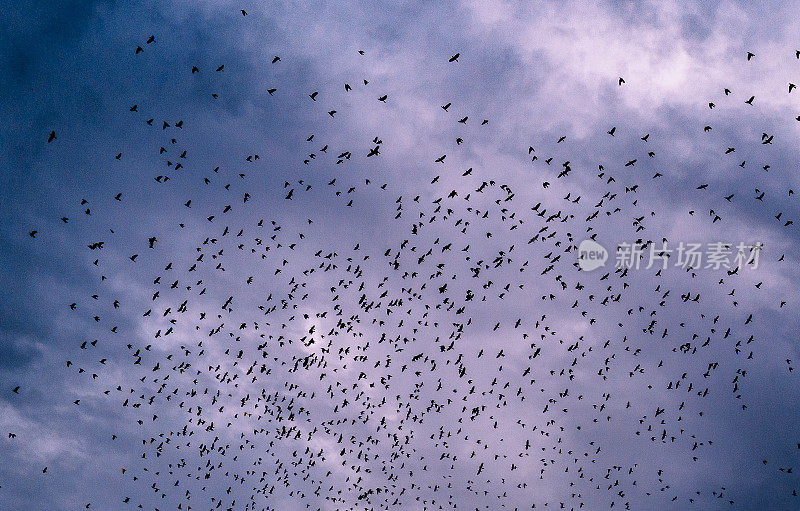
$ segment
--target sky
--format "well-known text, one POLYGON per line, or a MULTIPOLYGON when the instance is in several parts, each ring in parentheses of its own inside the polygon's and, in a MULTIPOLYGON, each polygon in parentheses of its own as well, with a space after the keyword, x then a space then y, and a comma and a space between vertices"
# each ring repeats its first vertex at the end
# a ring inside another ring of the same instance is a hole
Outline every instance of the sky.
POLYGON ((2 10, 0 38, 0 237, 0 509, 274 509, 788 509, 800 508, 796 462, 800 453, 797 278, 800 107, 800 53, 797 2, 624 2, 400 1, 381 7, 372 2, 85 1, 22 2, 2 10), (640 239, 670 243, 762 243, 758 266, 732 275, 709 268, 614 271, 614 247, 640 239), (610 251, 606 268, 583 273, 577 265, 576 245, 591 236, 610 251))

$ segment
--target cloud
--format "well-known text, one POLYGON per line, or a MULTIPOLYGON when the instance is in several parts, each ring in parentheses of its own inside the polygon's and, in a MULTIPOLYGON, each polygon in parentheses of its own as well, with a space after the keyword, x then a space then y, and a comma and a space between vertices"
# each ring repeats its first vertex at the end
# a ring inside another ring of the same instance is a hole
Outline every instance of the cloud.
POLYGON ((7 94, 4 149, 2 235, 11 241, 0 273, 14 310, 3 312, 0 380, 6 389, 22 382, 22 396, 3 392, 1 432, 20 430, 26 442, 3 441, 0 453, 21 462, 0 473, 12 488, 14 508, 118 507, 123 497, 152 507, 179 502, 239 507, 253 494, 287 510, 303 500, 323 509, 367 507, 358 494, 368 488, 409 509, 447 504, 522 507, 538 504, 598 507, 629 500, 635 508, 686 506, 688 497, 711 507, 730 497, 742 506, 786 506, 794 480, 776 470, 791 461, 793 383, 785 361, 794 357, 796 237, 782 222, 794 218, 794 96, 786 93, 796 60, 791 6, 762 11, 736 3, 542 4, 488 1, 436 4, 403 1, 381 10, 370 4, 276 3, 241 7, 228 2, 24 6, 9 12, 15 28, 4 35, 13 51, 0 86, 7 94), (572 246, 594 233, 601 244, 642 239, 764 241, 760 270, 734 277, 711 272, 601 270, 578 272, 572 246), (25 483, 46 461, 57 484, 25 483), (366 157, 375 136, 383 141, 378 158, 366 157), (763 131, 776 134, 774 147, 759 143, 763 131), (57 145, 44 142, 51 128, 58 132, 57 145), (102 239, 102 251, 85 248, 102 239))

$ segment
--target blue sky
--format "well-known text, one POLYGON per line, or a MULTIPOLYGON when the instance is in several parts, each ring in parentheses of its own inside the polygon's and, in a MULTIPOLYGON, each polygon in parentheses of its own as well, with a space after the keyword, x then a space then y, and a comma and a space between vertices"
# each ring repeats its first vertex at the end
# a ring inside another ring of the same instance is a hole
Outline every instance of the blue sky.
POLYGON ((798 150, 800 92, 787 88, 800 80, 797 4, 626 2, 399 2, 381 8, 370 2, 16 2, 0 15, 1 216, 0 284, 0 509, 193 509, 540 509, 606 509, 795 509, 800 435, 797 426, 797 230, 798 150), (573 246, 592 235, 607 248, 626 241, 764 243, 758 267, 732 275, 710 269, 579 272, 573 246))

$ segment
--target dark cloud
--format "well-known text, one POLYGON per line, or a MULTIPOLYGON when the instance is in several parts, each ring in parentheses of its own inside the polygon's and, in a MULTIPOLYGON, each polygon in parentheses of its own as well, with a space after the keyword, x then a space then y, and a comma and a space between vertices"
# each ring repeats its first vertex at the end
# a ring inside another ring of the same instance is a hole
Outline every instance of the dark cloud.
MULTIPOLYGON (((408 362, 425 376, 420 389, 410 371, 397 374, 390 394, 377 387, 363 390, 374 399, 413 395, 425 406, 379 410, 399 439, 411 433, 398 422, 406 413, 426 419, 405 442, 419 454, 393 484, 411 488, 429 503, 442 497, 426 485, 448 485, 458 507, 574 503, 576 491, 590 508, 606 508, 613 496, 594 489, 619 481, 634 509, 685 509, 691 497, 707 508, 782 509, 795 504, 796 477, 777 471, 796 459, 795 381, 785 359, 797 360, 796 235, 773 216, 795 217, 796 122, 785 95, 786 59, 794 58, 793 26, 780 11, 758 11, 746 5, 698 4, 684 14, 672 4, 547 5, 403 2, 379 10, 372 4, 281 3, 246 6, 210 3, 17 2, 2 14, 0 91, 3 95, 0 158, 3 308, 0 312, 0 434, 16 431, 17 441, 1 438, 0 506, 12 509, 119 509, 125 496, 150 508, 181 503, 170 473, 183 458, 192 467, 208 462, 194 449, 154 451, 163 435, 187 425, 188 413, 165 402, 151 369, 168 354, 202 350, 229 374, 239 374, 225 352, 261 342, 250 327, 220 342, 206 335, 218 323, 253 322, 252 305, 285 296, 292 275, 304 284, 303 311, 311 316, 338 303, 358 304, 360 293, 321 270, 320 263, 363 269, 362 279, 377 285, 388 272, 382 254, 401 245, 436 248, 425 264, 416 263, 420 253, 405 252, 384 285, 407 300, 382 327, 357 307, 353 338, 337 339, 355 350, 370 338, 370 362, 422 352, 440 360, 436 370, 408 362), (542 223, 530 209, 539 201, 549 211, 576 215, 563 228, 579 243, 590 224, 606 246, 636 237, 766 242, 761 269, 740 278, 732 298, 713 272, 637 272, 623 303, 589 301, 571 289, 578 281, 599 298, 622 285, 618 276, 562 270, 570 291, 540 275, 552 245, 528 242, 542 223), (425 407, 442 399, 435 386, 464 387, 443 349, 450 342, 471 361, 466 377, 478 392, 436 414, 425 407), (170 327, 164 308, 178 309, 179 290, 152 297, 155 276, 209 292, 195 297, 173 336, 154 337, 170 327), (488 480, 508 477, 511 462, 519 465, 527 485, 499 499, 474 481, 481 461, 488 480), (246 243, 275 234, 283 245, 259 262, 221 232, 241 225, 246 243), (613 174, 622 212, 586 224, 613 174), (469 292, 488 298, 458 318, 441 299, 469 292), (446 294, 403 275, 406 270, 435 273, 445 261, 446 294), (666 389, 684 371, 710 389, 708 398, 666 389), (179 272, 222 248, 225 269, 193 275, 179 272), (350 150, 354 157, 340 165, 302 164, 325 144, 330 155, 350 150), (581 490, 570 487, 572 459, 594 453, 581 490), (634 302, 657 312, 654 335, 627 312, 634 302), (714 340, 695 357, 676 348, 696 331, 714 340), (473 268, 499 260, 492 287, 469 277, 473 268), (161 473, 165 499, 142 482, 145 467, 161 473), (146 393, 159 398, 145 413, 121 405, 146 393), (514 456, 530 437, 537 452, 520 460, 492 459, 495 452, 514 456), (491 391, 494 377, 527 397, 523 402, 491 391), (476 210, 493 214, 459 234, 453 219, 476 217, 476 210), (499 185, 509 185, 516 197, 503 216, 494 213, 506 195, 499 185), (464 431, 447 445, 429 439, 450 428, 464 431), (423 316, 442 325, 440 339, 415 322, 423 316), (407 347, 402 355, 380 337, 386 330, 407 347), (385 141, 379 159, 365 158, 376 136, 385 141), (234 293, 234 312, 215 318, 226 298, 234 293), (751 70, 742 68, 745 47, 758 54, 751 70), (453 191, 432 222, 431 202, 453 191), (542 349, 541 367, 528 360, 533 342, 542 349), (723 339, 713 317, 734 328, 733 336, 723 339), (574 169, 572 180, 555 177, 567 160, 574 169), (776 133, 774 147, 758 143, 765 130, 776 133), (487 406, 473 421, 460 407, 487 406), (468 317, 473 321, 462 337, 453 324, 468 317), (708 210, 720 211, 723 221, 709 228, 708 210), (637 234, 630 222, 641 214, 647 230, 637 234), (658 306, 661 289, 671 289, 669 307, 658 306), (158 147, 185 168, 166 166, 158 147), (679 298, 702 293, 702 307, 679 298), (583 197, 581 205, 566 204, 565 194, 583 197), (767 203, 755 200, 755 188, 767 192, 767 203), (489 179, 496 183, 480 194, 475 189, 489 179), (564 374, 549 374, 543 367, 568 368, 564 374), (757 93, 756 110, 742 103, 757 93), (98 350, 78 347, 97 338, 98 350), (652 414, 666 408, 664 425, 652 414), (713 361, 722 368, 702 377, 713 361), (193 329, 201 310, 210 316, 193 329), (338 255, 320 261, 317 250, 338 255), (102 252, 86 246, 104 240, 102 252), (143 363, 131 366, 137 348, 143 363), (756 322, 742 326, 751 311, 756 322)), ((311 426, 292 420, 304 438, 257 446, 269 468, 306 447, 331 453, 323 464, 331 483, 345 489, 348 473, 333 434, 304 441, 311 426)), ((273 353, 298 361, 315 350, 297 345, 305 331, 287 318, 302 313, 289 310, 260 319, 273 353)), ((319 396, 307 405, 314 424, 347 414, 325 397, 328 384, 312 372, 290 371, 275 358, 269 369, 319 396)), ((232 444, 263 422, 233 416, 236 402, 220 399, 227 409, 204 411, 217 424, 213 433, 197 426, 198 438, 232 444)), ((180 482, 198 500, 217 496, 242 508, 250 495, 216 477, 180 482)), ((211 374, 173 373, 165 389, 223 388, 237 397, 257 387, 221 385, 211 374)), ((297 487, 277 489, 269 502, 275 509, 291 509, 317 489, 297 478, 297 487)), ((329 372, 344 389, 362 380, 331 357, 329 372)), ((336 426, 362 440, 374 435, 370 421, 336 426)), ((268 395, 290 395, 278 378, 258 381, 268 395)), ((376 470, 363 476, 365 487, 386 487, 385 475, 376 470)), ((393 450, 383 444, 373 452, 388 460, 393 450)), ((323 510, 337 506, 308 497, 323 510)))

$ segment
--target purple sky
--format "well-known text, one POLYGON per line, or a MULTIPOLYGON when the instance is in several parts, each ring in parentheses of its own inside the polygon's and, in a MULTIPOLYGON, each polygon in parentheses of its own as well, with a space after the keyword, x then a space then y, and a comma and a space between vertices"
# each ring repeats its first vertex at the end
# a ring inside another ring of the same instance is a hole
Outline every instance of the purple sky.
POLYGON ((800 30, 796 1, 761 6, 730 2, 670 3, 395 2, 389 8, 369 2, 16 2, 0 15, 0 161, 2 165, 0 262, 0 509, 412 509, 798 509, 798 312, 797 295, 800 104, 800 30), (614 246, 635 241, 763 244, 757 268, 685 270, 677 267, 614 271, 614 246), (604 270, 578 271, 576 246, 591 235, 612 252, 604 270))

